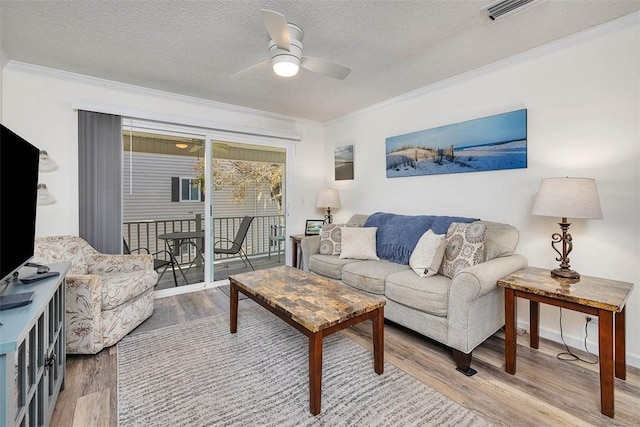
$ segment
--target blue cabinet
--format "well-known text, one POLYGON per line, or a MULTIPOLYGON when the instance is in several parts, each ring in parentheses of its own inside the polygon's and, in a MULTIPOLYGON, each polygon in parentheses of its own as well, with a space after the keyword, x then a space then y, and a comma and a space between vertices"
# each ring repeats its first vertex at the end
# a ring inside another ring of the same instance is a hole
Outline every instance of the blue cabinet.
MULTIPOLYGON (((0 398, 0 426, 45 426, 49 425, 57 397, 64 384, 66 360, 65 339, 65 277, 69 267, 68 263, 50 265, 51 271, 58 271, 60 275, 29 284, 13 283, 2 294, 20 293, 34 291, 32 303, 21 307, 0 311, 0 398)), ((34 274, 33 270, 25 273, 34 274)))

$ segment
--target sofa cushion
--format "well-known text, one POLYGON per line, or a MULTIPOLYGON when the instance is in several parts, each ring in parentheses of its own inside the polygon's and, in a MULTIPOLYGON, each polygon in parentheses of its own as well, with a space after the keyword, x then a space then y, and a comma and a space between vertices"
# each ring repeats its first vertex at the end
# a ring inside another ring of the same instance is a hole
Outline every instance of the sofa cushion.
POLYGON ((442 262, 446 245, 446 235, 436 234, 429 228, 422 236, 419 240, 410 257, 409 264, 412 270, 420 277, 427 277, 437 274, 439 268, 442 262))
POLYGON ((378 227, 377 242, 377 254, 380 258, 394 262, 408 265, 410 257, 419 239, 428 229, 432 229, 436 234, 445 234, 451 222, 460 222, 467 223, 478 220, 473 218, 465 218, 442 216, 412 215, 402 215, 380 212, 370 215, 364 226, 369 227, 378 227))
POLYGON ((328 224, 323 226, 320 235, 320 240, 319 253, 325 255, 339 255, 341 251, 341 233, 340 228, 345 226, 345 224, 328 224))
POLYGON ((411 271, 403 271, 388 276, 386 282, 385 296, 389 299, 396 302, 417 310, 437 316, 445 317, 447 315, 449 290, 452 279, 441 275, 437 275, 423 278, 417 276, 411 271))
POLYGON ((485 239, 484 252, 484 260, 485 262, 496 258, 513 255, 517 246, 519 239, 519 232, 514 226, 506 224, 487 221, 478 221, 478 222, 487 226, 487 231, 485 239))
POLYGON ((385 289, 385 279, 391 274, 401 271, 409 270, 410 274, 415 274, 410 270, 408 265, 399 264, 384 260, 367 260, 348 264, 343 267, 342 272, 342 280, 345 284, 364 291, 375 294, 384 295, 385 289))
POLYGON ((341 251, 339 257, 345 259, 345 258, 365 260, 371 259, 375 261, 379 259, 376 253, 376 239, 377 227, 341 227, 341 234, 342 240, 341 251))
POLYGON ((342 259, 335 255, 327 255, 315 254, 310 256, 309 261, 309 270, 320 275, 339 280, 341 279, 343 266, 347 264, 361 261, 354 259, 342 259))
POLYGON ((102 299, 103 311, 113 309, 129 301, 138 297, 145 291, 154 287, 157 281, 157 273, 153 270, 141 270, 137 271, 132 271, 111 273, 102 275, 102 299))
POLYGON ((48 237, 35 238, 34 256, 31 261, 35 263, 48 264, 66 262, 70 263, 69 275, 82 275, 87 274, 88 266, 80 244, 74 239, 67 236, 52 236, 48 237))
POLYGON ((484 253, 484 243, 487 229, 487 225, 476 222, 471 224, 459 223, 456 222, 451 224, 446 234, 447 244, 443 261, 438 272, 443 275, 452 278, 456 274, 463 269, 479 263, 483 261, 484 253))
POLYGON ((347 221, 346 226, 349 227, 363 227, 366 222, 367 218, 368 220, 369 215, 365 214, 355 214, 347 221))

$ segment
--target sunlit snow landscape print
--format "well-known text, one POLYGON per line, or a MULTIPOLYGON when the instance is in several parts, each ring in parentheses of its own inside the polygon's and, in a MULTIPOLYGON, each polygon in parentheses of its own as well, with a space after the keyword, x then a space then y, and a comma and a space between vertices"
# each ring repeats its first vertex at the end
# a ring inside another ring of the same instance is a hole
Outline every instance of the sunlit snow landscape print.
POLYGON ((526 168, 527 164, 527 109, 515 111, 392 137, 386 139, 386 177, 404 177, 409 176, 526 168))

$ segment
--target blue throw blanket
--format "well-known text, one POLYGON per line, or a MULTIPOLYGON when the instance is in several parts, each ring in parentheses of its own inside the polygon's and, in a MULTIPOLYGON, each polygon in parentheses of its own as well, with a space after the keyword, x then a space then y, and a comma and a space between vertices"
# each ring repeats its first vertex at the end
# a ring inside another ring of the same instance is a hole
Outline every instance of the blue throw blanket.
POLYGON ((378 212, 369 216, 364 225, 366 227, 377 227, 376 244, 377 256, 382 259, 401 264, 408 264, 411 254, 421 236, 429 229, 438 234, 445 234, 452 222, 470 223, 478 219, 472 218, 443 216, 411 215, 400 215, 382 212, 378 212))

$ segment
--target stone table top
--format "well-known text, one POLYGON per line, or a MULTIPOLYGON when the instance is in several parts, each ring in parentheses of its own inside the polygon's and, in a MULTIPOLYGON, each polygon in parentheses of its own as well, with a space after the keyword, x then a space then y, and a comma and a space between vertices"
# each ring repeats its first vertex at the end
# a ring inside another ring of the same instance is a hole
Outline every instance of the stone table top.
POLYGON ((288 266, 280 266, 272 268, 233 275, 229 277, 231 283, 236 285, 241 290, 259 299, 312 332, 317 332, 376 309, 385 305, 386 301, 382 298, 371 296, 363 292, 351 288, 334 280, 326 278, 288 266))
POLYGON ((529 293, 577 303, 583 305, 620 313, 633 289, 633 284, 625 282, 587 276, 582 276, 578 279, 569 279, 551 276, 550 270, 532 267, 527 267, 511 274, 499 280, 497 284, 502 287, 522 291, 529 293))

